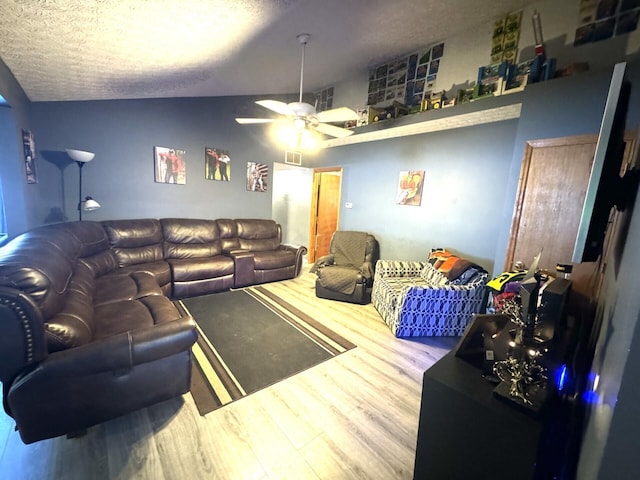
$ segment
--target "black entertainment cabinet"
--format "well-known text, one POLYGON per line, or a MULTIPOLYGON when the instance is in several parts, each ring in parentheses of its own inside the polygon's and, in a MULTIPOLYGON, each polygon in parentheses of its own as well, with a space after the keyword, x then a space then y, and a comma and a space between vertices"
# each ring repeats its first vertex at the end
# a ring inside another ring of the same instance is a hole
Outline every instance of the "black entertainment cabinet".
MULTIPOLYGON (((536 417, 526 413, 510 403, 495 396, 493 392, 495 385, 483 378, 481 370, 450 352, 424 373, 414 473, 415 480, 525 480, 540 477, 540 464, 536 472, 536 462, 543 458, 545 463, 552 464, 559 461, 554 444, 566 433, 564 416, 559 422, 557 415, 536 417), (553 431, 548 430, 550 417, 554 424, 553 431), (548 452, 550 457, 543 457, 548 452)), ((557 468, 554 464, 543 468, 557 468)))

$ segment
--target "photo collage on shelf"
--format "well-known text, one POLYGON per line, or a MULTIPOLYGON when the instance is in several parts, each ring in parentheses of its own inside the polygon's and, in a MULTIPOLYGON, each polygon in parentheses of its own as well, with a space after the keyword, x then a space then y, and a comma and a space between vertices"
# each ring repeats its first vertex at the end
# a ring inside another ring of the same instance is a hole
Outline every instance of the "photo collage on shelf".
POLYGON ((581 0, 579 8, 578 21, 574 42, 574 46, 582 45, 607 39, 635 31, 637 27, 640 14, 640 0, 581 0))
POLYGON ((406 106, 419 105, 424 98, 428 97, 433 89, 441 60, 444 54, 444 43, 439 43, 424 51, 412 54, 392 62, 377 67, 370 71, 367 105, 372 106, 382 104, 391 104, 395 101, 405 104, 406 106))

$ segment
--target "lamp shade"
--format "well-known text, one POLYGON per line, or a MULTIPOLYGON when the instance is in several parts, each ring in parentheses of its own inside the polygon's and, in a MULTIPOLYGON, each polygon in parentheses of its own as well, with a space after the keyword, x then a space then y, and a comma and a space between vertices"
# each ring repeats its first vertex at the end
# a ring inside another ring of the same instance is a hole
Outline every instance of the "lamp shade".
POLYGON ((83 209, 86 211, 90 211, 95 210, 101 207, 99 203, 89 196, 87 196, 83 203, 84 203, 84 205, 83 209))
POLYGON ((66 149, 67 153, 71 159, 78 162, 85 163, 91 161, 95 157, 95 153, 91 152, 73 149, 66 149))

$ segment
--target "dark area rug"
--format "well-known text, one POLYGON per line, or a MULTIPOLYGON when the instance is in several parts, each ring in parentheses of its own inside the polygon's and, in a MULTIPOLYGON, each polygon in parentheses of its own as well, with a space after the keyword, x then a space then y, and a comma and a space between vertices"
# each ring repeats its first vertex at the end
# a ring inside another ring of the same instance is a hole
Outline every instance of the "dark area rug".
POLYGON ((191 393, 202 416, 220 407, 296 374, 355 347, 355 345, 267 290, 259 286, 186 299, 176 302, 177 306, 195 319, 198 327, 198 340, 193 349, 194 359, 191 387, 191 393))

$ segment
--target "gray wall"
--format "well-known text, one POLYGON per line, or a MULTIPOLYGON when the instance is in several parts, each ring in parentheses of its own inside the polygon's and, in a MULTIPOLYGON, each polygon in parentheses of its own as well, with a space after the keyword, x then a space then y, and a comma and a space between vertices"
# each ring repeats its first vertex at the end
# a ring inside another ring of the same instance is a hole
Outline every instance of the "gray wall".
POLYGON ((322 154, 322 166, 337 165, 344 167, 340 227, 344 230, 362 230, 370 232, 379 239, 382 258, 419 260, 425 258, 431 247, 447 247, 478 262, 490 271, 493 267, 496 232, 500 227, 496 212, 504 208, 504 186, 508 177, 517 125, 516 119, 485 125, 327 149, 322 154), (421 206, 396 205, 396 199, 400 170, 425 170, 425 178, 421 206), (345 201, 354 204, 352 209, 343 208, 345 201))
MULTIPOLYGON (((7 101, 9 106, 0 106, 0 177, 5 205, 5 210, 9 237, 39 224, 36 213, 38 199, 47 195, 47 184, 31 184, 27 185, 24 166, 24 156, 22 144, 22 129, 30 130, 29 101, 24 92, 4 63, 0 59, 0 93, 7 101)), ((39 162, 36 158, 36 168, 40 167, 39 162)), ((47 175, 45 170, 42 175, 47 175)))
MULTIPOLYGON (((243 217, 271 218, 272 162, 282 160, 282 153, 270 144, 261 127, 239 125, 233 119, 236 111, 251 100, 245 98, 222 97, 218 98, 36 103, 32 107, 35 128, 42 156, 57 165, 65 165, 65 147, 95 152, 95 159, 83 167, 83 195, 91 195, 103 208, 83 215, 86 220, 174 216, 196 218, 243 217), (154 146, 173 147, 186 150, 186 185, 154 183, 154 146), (230 150, 231 174, 229 182, 206 180, 204 174, 204 151, 207 146, 230 150), (267 163, 270 169, 267 193, 246 191, 246 162, 267 163)), ((62 207, 69 219, 77 219, 78 181, 78 168, 72 164, 64 168, 64 205, 58 199, 45 207, 62 207)), ((61 178, 58 169, 54 178, 61 178)))

